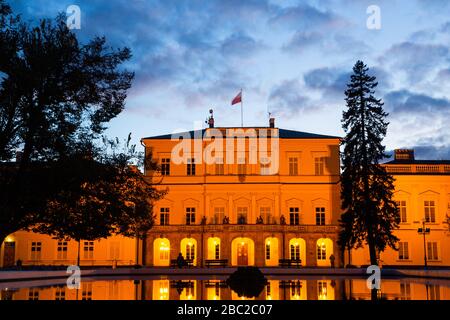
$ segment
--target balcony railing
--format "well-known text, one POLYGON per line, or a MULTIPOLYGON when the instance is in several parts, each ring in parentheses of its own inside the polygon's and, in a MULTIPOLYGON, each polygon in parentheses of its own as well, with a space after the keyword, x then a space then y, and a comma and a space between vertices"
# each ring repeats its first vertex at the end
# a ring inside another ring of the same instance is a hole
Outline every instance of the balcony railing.
POLYGON ((241 231, 246 232, 287 232, 310 233, 336 233, 338 230, 338 226, 334 225, 299 225, 251 224, 208 224, 204 225, 163 225, 165 226, 157 225, 152 227, 150 232, 193 232, 191 233, 200 232, 237 232, 241 231))
POLYGON ((419 164, 415 165, 385 165, 386 170, 390 173, 409 174, 414 174, 412 173, 421 174, 450 174, 450 165, 433 165, 419 164))

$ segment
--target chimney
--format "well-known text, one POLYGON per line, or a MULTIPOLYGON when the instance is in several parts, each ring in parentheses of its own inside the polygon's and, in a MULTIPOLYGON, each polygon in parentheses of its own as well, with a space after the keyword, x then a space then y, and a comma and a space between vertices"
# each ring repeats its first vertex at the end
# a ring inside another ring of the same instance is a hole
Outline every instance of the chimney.
POLYGON ((275 128, 275 118, 270 118, 269 121, 269 127, 271 128, 275 128))
POLYGON ((208 119, 205 122, 207 123, 209 128, 214 128, 214 124, 213 109, 210 109, 209 111, 210 115, 208 119))
POLYGON ((415 159, 414 154, 414 149, 395 149, 394 152, 394 159, 397 160, 413 160, 415 159))

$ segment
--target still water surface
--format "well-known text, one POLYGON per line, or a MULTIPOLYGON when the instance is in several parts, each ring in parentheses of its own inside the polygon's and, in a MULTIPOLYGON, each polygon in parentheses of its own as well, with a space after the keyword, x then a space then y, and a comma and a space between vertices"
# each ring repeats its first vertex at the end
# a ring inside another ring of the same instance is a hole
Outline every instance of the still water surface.
MULTIPOLYGON (((358 299, 370 299, 370 291, 366 285, 366 279, 361 278, 325 277, 303 277, 299 278, 280 276, 266 276, 267 281, 258 295, 254 297, 240 296, 227 285, 227 276, 160 276, 82 278, 80 289, 69 289, 66 285, 66 279, 7 283, 0 283, 1 299, 6 300, 241 300, 249 299, 256 300, 335 300, 358 299)), ((390 278, 381 280, 381 288, 378 293, 378 298, 392 300, 450 300, 450 280, 437 280, 413 278, 403 279, 390 278)))

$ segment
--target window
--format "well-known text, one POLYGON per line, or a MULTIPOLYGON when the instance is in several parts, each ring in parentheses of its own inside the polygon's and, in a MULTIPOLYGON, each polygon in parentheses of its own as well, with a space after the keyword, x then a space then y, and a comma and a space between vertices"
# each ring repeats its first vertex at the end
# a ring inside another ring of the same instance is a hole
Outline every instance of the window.
POLYGON ((427 222, 435 223, 435 201, 424 201, 425 220, 427 222))
POLYGON ((161 159, 161 174, 164 175, 170 175, 170 158, 165 158, 161 159))
POLYGON ((401 260, 409 260, 409 247, 408 242, 399 242, 399 248, 398 255, 399 253, 398 259, 401 260))
POLYGON ((57 287, 55 290, 55 300, 66 300, 65 297, 65 287, 57 287))
POLYGON ((290 259, 293 260, 300 260, 300 247, 298 243, 295 243, 290 245, 290 259))
POLYGON ((294 176, 298 175, 298 158, 294 157, 289 157, 289 175, 294 176))
POLYGON ((186 225, 196 224, 195 223, 195 213, 196 209, 193 207, 190 207, 186 208, 186 225))
POLYGON ((215 245, 215 258, 216 260, 220 259, 220 245, 221 244, 217 243, 215 245))
POLYGON ((159 251, 160 260, 168 260, 169 258, 169 253, 170 249, 167 243, 165 242, 161 242, 160 246, 159 251))
POLYGON ((237 210, 237 218, 238 224, 246 224, 247 222, 247 207, 238 207, 237 210))
POLYGON ((238 158, 238 175, 245 175, 246 173, 246 163, 245 158, 238 158))
POLYGON ((60 260, 65 260, 67 259, 67 255, 68 245, 67 241, 58 241, 57 246, 57 259, 60 260))
POLYGON ((427 259, 431 261, 435 261, 439 260, 438 249, 438 243, 436 242, 427 242, 427 259))
POLYGON ((39 293, 38 288, 30 288, 29 291, 28 296, 28 300, 39 300, 39 293))
POLYGON ((315 208, 316 214, 316 225, 325 225, 325 208, 323 207, 317 207, 315 208))
POLYGON ((299 225, 299 208, 297 207, 290 207, 289 209, 290 225, 299 225))
POLYGON ((324 168, 325 158, 323 157, 316 157, 315 160, 315 175, 323 175, 324 173, 324 168))
POLYGON ((320 260, 326 260, 326 244, 324 243, 320 243, 322 244, 317 244, 317 259, 320 260))
POLYGON ((32 242, 31 245, 31 260, 39 260, 41 259, 42 243, 40 242, 32 242))
POLYGON ((194 176, 196 174, 196 170, 195 159, 193 158, 189 159, 188 158, 187 169, 187 175, 190 176, 194 176))
POLYGON ((271 258, 270 243, 268 242, 266 242, 265 250, 265 254, 266 260, 270 260, 271 258))
POLYGON ((160 225, 169 225, 169 215, 170 209, 167 207, 162 207, 164 208, 160 208, 160 225))
POLYGON ((92 283, 83 283, 82 298, 82 300, 92 300, 92 283))
POLYGON ((262 157, 260 160, 260 174, 263 175, 270 175, 270 166, 269 159, 266 157, 262 157))
POLYGON ((186 259, 189 260, 194 260, 195 258, 195 244, 189 243, 186 246, 186 259))
POLYGON ((302 285, 301 281, 297 280, 296 282, 295 280, 291 282, 291 294, 294 298, 298 299, 301 295, 301 291, 302 285))
POLYGON ((411 298, 411 288, 409 283, 400 283, 400 290, 401 300, 410 300, 411 298))
POLYGON ((273 223, 271 215, 271 208, 269 207, 261 207, 260 210, 260 215, 263 219, 263 221, 267 224, 271 224, 273 223))
POLYGON ((435 285, 427 284, 428 288, 429 296, 429 300, 440 300, 440 287, 439 285, 435 285))
POLYGON ((404 200, 400 201, 397 201, 397 206, 399 211, 400 219, 400 223, 406 223, 407 221, 407 214, 406 201, 402 201, 404 200))
POLYGON ((225 210, 225 208, 223 207, 215 207, 214 210, 213 224, 221 224, 223 221, 225 210))
POLYGON ((327 282, 325 281, 318 281, 318 295, 319 299, 326 299, 327 297, 327 282))
POLYGON ((223 158, 218 158, 217 160, 216 158, 215 169, 215 174, 218 175, 224 175, 224 169, 223 158))
POLYGON ((84 244, 84 259, 93 259, 94 257, 94 241, 85 241, 84 244))

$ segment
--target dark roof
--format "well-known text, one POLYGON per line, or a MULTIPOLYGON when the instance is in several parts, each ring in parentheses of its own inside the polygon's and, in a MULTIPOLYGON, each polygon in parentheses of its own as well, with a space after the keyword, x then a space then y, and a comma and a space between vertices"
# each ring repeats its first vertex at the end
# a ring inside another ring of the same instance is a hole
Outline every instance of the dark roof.
POLYGON ((436 165, 441 164, 450 164, 450 160, 392 160, 383 164, 392 165, 408 165, 419 164, 417 165, 426 164, 436 165))
MULTIPOLYGON (((317 134, 305 132, 291 130, 283 129, 279 129, 279 138, 288 139, 341 139, 341 137, 335 136, 317 134)), ((194 134, 200 135, 200 131, 203 138, 206 129, 201 130, 194 130, 186 132, 176 133, 178 135, 185 135, 189 134, 192 137, 196 136, 194 134)), ((171 139, 172 134, 164 134, 166 135, 151 136, 142 138, 142 140, 147 139, 153 139, 157 140, 162 139, 171 139)), ((230 129, 232 128, 239 129, 239 127, 221 127, 215 129, 230 129)), ((259 129, 258 127, 243 127, 246 128, 250 128, 259 129)), ((266 127, 261 127, 261 129, 269 129, 266 127)))

